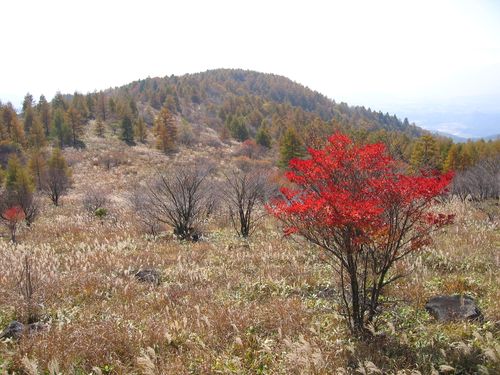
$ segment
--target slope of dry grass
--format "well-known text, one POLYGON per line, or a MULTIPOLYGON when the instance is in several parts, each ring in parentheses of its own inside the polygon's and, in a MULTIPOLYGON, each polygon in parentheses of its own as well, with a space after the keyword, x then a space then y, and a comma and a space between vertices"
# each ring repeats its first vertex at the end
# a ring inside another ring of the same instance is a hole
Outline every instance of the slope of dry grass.
MULTIPOLYGON (((220 217, 206 223, 207 240, 197 243, 181 243, 167 237, 154 239, 141 234, 135 216, 126 203, 126 196, 132 185, 148 177, 155 169, 173 162, 193 160, 193 151, 184 150, 169 158, 143 145, 128 148, 118 141, 93 139, 86 150, 65 150, 73 168, 74 187, 59 208, 45 202, 41 216, 31 228, 24 228, 19 236, 20 244, 12 245, 2 238, 0 245, 0 328, 13 319, 26 319, 27 303, 20 293, 19 282, 23 257, 28 254, 33 261, 35 291, 32 304, 42 321, 48 323, 49 329, 14 342, 9 340, 0 343, 0 367, 5 373, 52 374, 202 374, 211 373, 264 374, 433 373, 499 373, 500 369, 499 305, 500 295, 500 237, 498 217, 494 223, 470 205, 454 202, 446 204, 446 209, 457 214, 456 223, 436 235, 434 244, 401 266, 414 270, 409 276, 387 291, 385 308, 373 330, 376 336, 370 343, 357 342, 350 336, 337 312, 334 276, 315 250, 306 244, 283 238, 271 219, 248 242, 238 239, 220 217), (427 298, 440 293, 467 293, 476 297, 486 317, 486 323, 437 324, 422 310, 427 298), (108 216, 103 223, 82 211, 81 198, 86 190, 99 185, 113 196, 108 216), (162 282, 158 287, 134 280, 133 270, 151 266, 162 272, 162 282), (120 161, 108 170, 100 161, 108 152, 120 161)), ((232 147, 196 149, 196 156, 228 163, 232 147)))

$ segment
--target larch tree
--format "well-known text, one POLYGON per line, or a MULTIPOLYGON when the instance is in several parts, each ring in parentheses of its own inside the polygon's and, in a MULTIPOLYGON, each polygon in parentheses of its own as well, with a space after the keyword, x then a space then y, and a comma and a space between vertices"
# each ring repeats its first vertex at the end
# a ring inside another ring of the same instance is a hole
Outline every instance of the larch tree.
POLYGON ((34 185, 31 177, 26 168, 21 163, 19 159, 15 154, 9 158, 6 172, 5 173, 5 197, 2 203, 3 206, 2 211, 13 207, 19 207, 24 212, 24 219, 29 226, 32 223, 36 217, 38 212, 38 206, 34 194, 34 185))
POLYGON ((293 127, 288 127, 281 140, 280 145, 280 158, 279 163, 280 167, 285 168, 287 167, 290 160, 304 156, 305 152, 304 147, 296 132, 293 127))
POLYGON ((70 142, 71 134, 66 121, 64 111, 59 108, 54 111, 54 115, 52 119, 52 123, 51 128, 52 137, 56 139, 59 147, 63 147, 70 142))
POLYGON ((155 132, 157 140, 157 148, 166 153, 172 152, 175 148, 175 144, 177 135, 177 128, 174 116, 170 112, 166 106, 163 106, 158 116, 155 121, 155 132))
POLYGON ((44 155, 40 149, 34 149, 31 153, 30 158, 28 163, 28 167, 30 171, 36 186, 37 190, 41 191, 43 189, 46 177, 47 165, 44 155))
POLYGON ((50 106, 46 99, 44 95, 41 95, 38 102, 37 107, 38 116, 43 126, 45 133, 46 136, 48 136, 50 132, 51 117, 50 110, 50 106))
POLYGON ((441 163, 438 145, 435 139, 430 135, 424 135, 418 139, 414 146, 410 162, 412 166, 415 171, 424 170, 441 170, 441 163))
POLYGON ((83 134, 83 125, 84 121, 81 114, 76 107, 72 106, 66 112, 67 123, 69 127, 71 134, 71 143, 73 147, 79 146, 81 142, 81 137, 83 134))
POLYGON ((60 149, 55 147, 47 163, 47 169, 44 187, 45 191, 52 201, 55 206, 58 206, 60 197, 66 193, 71 184, 71 174, 69 169, 60 149))
POLYGON ((105 129, 104 123, 99 117, 95 122, 95 133, 98 137, 102 138, 104 137, 105 129))
POLYGON ((41 122, 38 118, 35 118, 35 120, 30 130, 28 138, 28 142, 30 146, 31 147, 35 149, 39 149, 45 146, 47 142, 44 128, 41 122))
POLYGON ((140 116, 135 123, 134 129, 134 133, 136 138, 139 142, 143 143, 146 141, 147 135, 147 131, 146 124, 142 116, 140 116))

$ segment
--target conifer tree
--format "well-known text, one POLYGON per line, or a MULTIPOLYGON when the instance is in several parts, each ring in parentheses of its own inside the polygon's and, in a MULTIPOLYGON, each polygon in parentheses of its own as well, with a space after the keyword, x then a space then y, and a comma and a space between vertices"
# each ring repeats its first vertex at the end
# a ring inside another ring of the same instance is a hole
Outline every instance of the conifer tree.
POLYGON ((52 121, 52 135, 58 142, 58 146, 61 148, 70 143, 71 135, 62 109, 56 109, 52 121))
POLYGON ((129 116, 125 115, 121 122, 121 139, 128 144, 133 144, 134 140, 134 134, 132 122, 129 116))
POLYGON ((139 142, 144 143, 146 140, 147 136, 147 132, 146 125, 144 120, 141 115, 141 117, 139 117, 135 123, 134 133, 136 138, 139 142))
POLYGON ((41 150, 35 148, 31 153, 31 155, 29 160, 28 167, 30 171, 34 181, 37 190, 41 190, 43 189, 46 176, 47 164, 44 156, 41 150))
POLYGON ((157 139, 157 148, 161 150, 166 153, 173 151, 175 147, 175 143, 177 135, 177 128, 175 123, 175 119, 166 106, 163 106, 158 116, 155 121, 155 131, 157 139))
POLYGON ((19 159, 15 154, 9 158, 7 168, 5 175, 5 180, 6 202, 4 202, 8 208, 14 207, 18 207, 22 209, 25 221, 29 225, 32 223, 36 216, 38 210, 33 195, 34 189, 34 185, 30 175, 25 167, 21 163, 19 159))
POLYGON ((24 112, 24 129, 25 133, 29 133, 35 121, 35 113, 32 107, 30 106, 26 108, 24 112))
POLYGON ((73 147, 77 147, 81 142, 81 137, 83 134, 83 120, 81 114, 76 107, 72 106, 67 110, 66 114, 68 126, 71 132, 71 143, 73 147))
POLYGON ((34 123, 30 130, 29 137, 28 141, 30 146, 36 149, 40 149, 46 145, 46 138, 45 131, 42 124, 38 118, 36 118, 34 123))
POLYGON ((271 147, 271 137, 265 125, 262 125, 256 135, 256 143, 264 147, 269 148, 271 147))
POLYGON ((105 128, 104 125, 103 121, 99 118, 98 118, 95 123, 95 134, 99 137, 104 137, 105 128))
POLYGON ((453 144, 450 148, 444 164, 443 168, 445 172, 458 170, 460 167, 460 152, 459 148, 460 147, 455 144, 453 144))
POLYGON ((103 121, 106 121, 108 112, 105 94, 103 92, 99 92, 97 95, 97 108, 96 110, 97 114, 97 118, 103 121))
POLYGON ((21 146, 25 146, 26 142, 25 132, 24 131, 23 127, 19 121, 16 115, 13 119, 10 136, 12 141, 17 144, 21 146))
POLYGON ((438 146, 436 140, 430 135, 424 135, 418 139, 414 146, 410 162, 412 167, 414 171, 425 170, 437 170, 441 169, 441 164, 438 146))
POLYGON ((45 132, 45 135, 48 136, 50 132, 50 125, 51 121, 50 114, 50 106, 46 99, 44 95, 41 95, 39 101, 37 105, 37 108, 38 116, 41 122, 45 132))
POLYGON ((25 96, 23 101, 22 108, 23 116, 29 108, 33 109, 34 101, 33 96, 28 92, 25 96))
POLYGON ((44 189, 56 207, 58 206, 60 197, 64 194, 70 186, 70 177, 71 175, 69 169, 60 149, 55 147, 47 163, 47 172, 44 185, 44 189))
POLYGON ((284 168, 288 167, 290 160, 294 158, 299 158, 304 156, 304 148, 301 141, 297 135, 293 127, 288 127, 280 143, 280 159, 279 163, 280 167, 284 168))

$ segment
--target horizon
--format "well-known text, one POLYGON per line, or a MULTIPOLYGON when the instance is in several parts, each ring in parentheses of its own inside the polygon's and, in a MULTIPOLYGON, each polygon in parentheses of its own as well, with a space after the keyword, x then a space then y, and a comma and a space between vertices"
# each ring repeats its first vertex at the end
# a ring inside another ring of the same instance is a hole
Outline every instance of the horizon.
POLYGON ((0 100, 19 106, 27 91, 37 99, 42 93, 49 99, 58 91, 66 94, 91 92, 124 85, 139 79, 196 73, 219 68, 245 69, 284 76, 336 101, 396 114, 426 128, 431 125, 456 135, 472 135, 476 132, 500 133, 500 5, 491 1, 472 1, 412 2, 384 1, 374 4, 368 1, 316 3, 306 6, 300 1, 268 4, 262 1, 234 4, 230 1, 167 3, 146 0, 139 5, 131 1, 99 3, 95 1, 73 3, 69 6, 60 0, 41 3, 31 1, 6 3, 5 14, 22 14, 25 18, 20 28, 17 17, 7 17, 0 27, 1 34, 15 36, 17 43, 11 45, 10 56, 16 57, 3 60, 0 72, 0 100), (457 114, 474 112, 494 114, 490 122, 499 126, 484 125, 485 129, 465 124, 457 114), (450 121, 432 124, 432 112, 450 113, 450 121))

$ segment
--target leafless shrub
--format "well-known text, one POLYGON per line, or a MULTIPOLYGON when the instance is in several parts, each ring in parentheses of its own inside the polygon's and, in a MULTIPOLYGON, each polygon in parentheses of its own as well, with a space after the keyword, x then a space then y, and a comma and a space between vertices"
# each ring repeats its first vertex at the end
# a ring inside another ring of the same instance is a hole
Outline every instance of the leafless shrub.
POLYGON ((109 152, 105 153, 99 157, 99 162, 106 170, 110 170, 111 169, 127 162, 127 156, 124 152, 116 151, 111 151, 113 152, 109 152))
POLYGON ((92 189, 87 191, 82 199, 82 203, 85 209, 89 214, 93 216, 99 208, 105 208, 109 203, 108 195, 101 189, 92 189))
POLYGON ((197 239, 199 234, 197 232, 199 223, 206 217, 207 207, 207 196, 206 181, 209 171, 186 166, 178 166, 165 173, 158 172, 156 179, 148 185, 145 204, 144 206, 148 208, 149 215, 157 222, 167 224, 174 228, 174 235, 183 240, 190 239, 197 239))
POLYGON ((155 208, 151 206, 151 202, 147 193, 144 186, 139 186, 133 190, 128 199, 132 209, 134 212, 136 217, 140 223, 142 228, 146 233, 156 237, 160 234, 162 227, 161 223, 150 212, 155 208))
POLYGON ((179 128, 178 130, 178 134, 177 138, 178 142, 182 144, 187 146, 191 146, 195 144, 198 140, 193 130, 191 125, 185 122, 183 122, 179 128))
POLYGON ((248 237, 254 230, 259 222, 266 214, 263 206, 273 190, 270 182, 269 173, 259 169, 255 169, 247 171, 233 171, 229 174, 225 174, 225 185, 223 191, 223 199, 228 209, 229 215, 236 231, 241 237, 248 237))
POLYGON ((31 256, 27 254, 25 254, 22 260, 22 265, 17 284, 23 301, 21 315, 23 320, 28 324, 36 322, 39 320, 39 304, 36 299, 37 293, 40 286, 36 272, 33 268, 33 260, 31 256))
POLYGON ((480 201, 491 198, 496 199, 500 198, 500 156, 492 158, 484 159, 480 161, 472 167, 464 171, 457 172, 454 179, 452 187, 452 194, 456 195, 463 201, 469 198, 475 201, 480 201))

